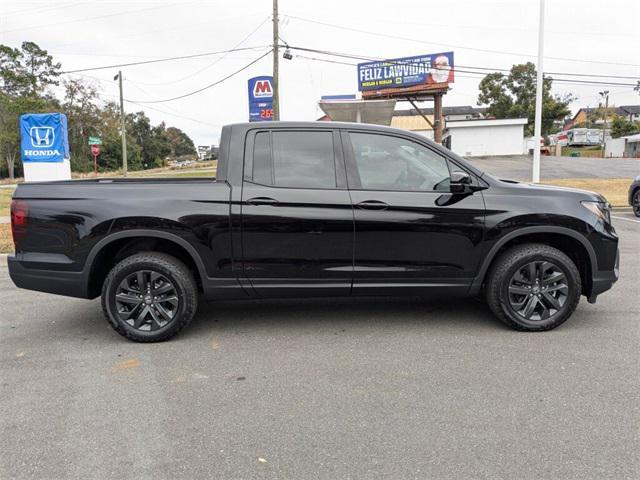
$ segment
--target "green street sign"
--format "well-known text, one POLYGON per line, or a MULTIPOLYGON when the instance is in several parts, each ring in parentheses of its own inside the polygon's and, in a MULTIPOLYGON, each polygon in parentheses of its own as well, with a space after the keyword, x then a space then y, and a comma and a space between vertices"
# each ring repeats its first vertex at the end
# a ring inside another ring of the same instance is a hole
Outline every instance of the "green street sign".
POLYGON ((90 136, 88 140, 88 144, 91 145, 102 145, 102 141, 101 138, 98 137, 94 137, 90 136))

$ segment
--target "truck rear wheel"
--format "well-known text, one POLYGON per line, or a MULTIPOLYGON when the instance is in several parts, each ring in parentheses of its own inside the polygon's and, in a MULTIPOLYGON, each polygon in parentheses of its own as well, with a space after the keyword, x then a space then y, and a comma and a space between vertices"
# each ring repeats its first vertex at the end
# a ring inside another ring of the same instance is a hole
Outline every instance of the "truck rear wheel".
POLYGON ((495 261, 489 273, 486 288, 487 301, 492 312, 506 324, 515 329, 526 331, 541 331, 553 329, 561 324, 571 316, 577 307, 581 293, 581 279, 578 269, 570 258, 559 250, 544 244, 527 244, 517 246, 506 251, 495 261))
POLYGON ((109 272, 102 289, 102 304, 103 310, 112 327, 120 334, 131 340, 139 342, 155 342, 167 340, 175 335, 191 321, 197 310, 198 298, 197 286, 190 270, 179 260, 169 255, 153 252, 142 252, 126 258, 120 262, 109 272))

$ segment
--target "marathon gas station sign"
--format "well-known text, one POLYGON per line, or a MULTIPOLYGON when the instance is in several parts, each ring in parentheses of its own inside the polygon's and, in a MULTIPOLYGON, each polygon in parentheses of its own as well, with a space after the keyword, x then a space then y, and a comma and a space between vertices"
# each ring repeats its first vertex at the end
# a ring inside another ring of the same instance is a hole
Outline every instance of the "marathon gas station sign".
POLYGON ((249 122, 260 121, 272 121, 273 97, 273 76, 259 76, 248 80, 249 115, 249 122))
POLYGON ((453 60, 453 52, 440 53, 370 62, 358 64, 358 87, 360 91, 375 90, 404 87, 419 85, 427 85, 449 83, 454 81, 453 60))

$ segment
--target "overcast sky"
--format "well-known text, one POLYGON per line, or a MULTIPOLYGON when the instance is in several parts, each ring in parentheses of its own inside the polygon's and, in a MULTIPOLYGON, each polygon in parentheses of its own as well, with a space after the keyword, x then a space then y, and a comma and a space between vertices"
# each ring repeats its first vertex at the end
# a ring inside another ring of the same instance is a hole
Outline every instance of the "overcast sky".
MULTIPOLYGON (((117 64, 230 49, 246 39, 241 46, 262 48, 220 55, 122 68, 125 80, 125 98, 136 102, 168 99, 197 90, 232 73, 269 50, 272 0, 176 0, 158 1, 0 0, 0 43, 16 47, 28 39, 49 51, 65 70, 117 64)), ((312 0, 280 0, 281 38, 291 45, 373 57, 391 58, 454 50, 456 65, 508 69, 515 63, 537 60, 538 0, 386 0, 382 1, 312 0)), ((547 0, 544 71, 634 77, 640 80, 640 2, 636 0, 547 0)), ((271 72, 271 55, 219 85, 183 99, 141 107, 128 102, 126 111, 144 110, 155 124, 163 120, 186 131, 197 144, 215 144, 222 124, 248 120, 247 78, 271 72)), ((314 120, 322 114, 317 105, 320 95, 357 93, 357 67, 319 61, 331 57, 295 51, 293 61, 281 60, 281 118, 285 120, 314 120)), ((600 90, 610 90, 612 105, 640 104, 640 95, 629 86, 554 84, 554 93, 572 93, 578 97, 571 109, 598 105, 600 90)), ((476 105, 479 76, 459 72, 450 92, 444 97, 444 106, 476 105)), ((117 98, 118 90, 113 78, 119 68, 86 72, 84 79, 95 82, 105 100, 117 98)), ((635 79, 571 78, 636 84, 635 79)), ((405 103, 396 108, 409 108, 405 103)))

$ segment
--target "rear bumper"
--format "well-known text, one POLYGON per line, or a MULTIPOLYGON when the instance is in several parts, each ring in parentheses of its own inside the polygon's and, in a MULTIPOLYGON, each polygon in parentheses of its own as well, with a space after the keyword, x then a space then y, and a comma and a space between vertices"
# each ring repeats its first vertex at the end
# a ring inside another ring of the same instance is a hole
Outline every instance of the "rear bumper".
POLYGON ((592 279, 592 286, 590 294, 588 298, 589 303, 595 303, 598 295, 610 289, 619 277, 619 249, 616 253, 615 265, 613 270, 609 271, 599 271, 592 279))
POLYGON ((88 298, 87 293, 87 282, 83 272, 60 271, 28 268, 16 259, 15 255, 8 255, 8 267, 10 276, 15 285, 20 288, 67 296, 82 298, 88 298))

